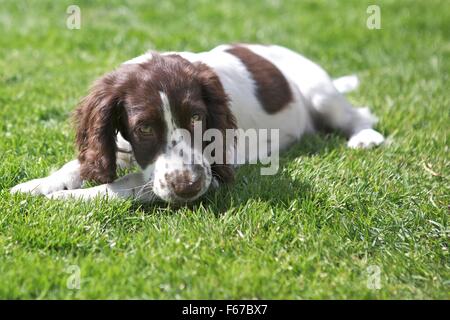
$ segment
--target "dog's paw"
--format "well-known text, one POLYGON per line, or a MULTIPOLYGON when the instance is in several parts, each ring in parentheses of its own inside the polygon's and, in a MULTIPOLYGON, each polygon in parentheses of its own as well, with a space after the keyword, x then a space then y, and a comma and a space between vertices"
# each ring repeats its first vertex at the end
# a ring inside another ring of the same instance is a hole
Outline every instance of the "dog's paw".
POLYGON ((61 190, 46 194, 45 196, 49 199, 54 199, 52 200, 61 199, 59 200, 68 199, 83 199, 83 193, 78 191, 82 191, 82 189, 80 190, 61 190))
POLYGON ((47 178, 41 178, 32 180, 19 184, 15 186, 10 190, 11 194, 18 193, 27 193, 33 195, 44 195, 60 189, 57 188, 64 188, 64 186, 55 185, 50 183, 47 178))
POLYGON ((356 149, 360 148, 362 149, 371 148, 379 145, 383 143, 384 141, 384 137, 378 132, 372 129, 364 129, 351 136, 347 144, 348 147, 356 149))
POLYGON ((92 192, 92 188, 90 189, 81 189, 65 190, 61 190, 50 193, 45 195, 48 199, 59 200, 73 199, 78 200, 89 200, 94 198, 101 195, 99 194, 101 193, 92 192))
POLYGON ((52 199, 71 199, 82 200, 87 201, 99 197, 103 197, 108 196, 108 191, 106 185, 100 185, 100 186, 89 188, 83 189, 61 190, 50 193, 46 195, 47 198, 52 199))

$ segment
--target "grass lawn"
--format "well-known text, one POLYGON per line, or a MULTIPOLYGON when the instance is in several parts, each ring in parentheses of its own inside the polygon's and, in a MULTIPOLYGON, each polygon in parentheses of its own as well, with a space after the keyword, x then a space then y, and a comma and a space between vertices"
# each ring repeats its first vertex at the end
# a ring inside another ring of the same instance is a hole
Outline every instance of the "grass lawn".
POLYGON ((381 1, 381 30, 369 30, 366 26, 367 6, 377 1, 330 1, 174 1, 39 1, 0 0, 0 298, 170 298, 237 298, 294 299, 325 298, 393 298, 450 299, 449 229, 450 191, 450 92, 449 88, 450 52, 450 3, 446 1, 381 1), (239 170, 236 185, 212 193, 191 207, 176 208, 165 205, 143 205, 129 201, 103 202, 50 201, 45 198, 9 194, 9 189, 17 183, 43 176, 75 157, 74 133, 68 117, 92 81, 121 63, 150 49, 192 51, 207 50, 219 44, 238 41, 281 44, 301 52, 319 63, 335 77, 357 72, 363 84, 348 98, 357 105, 369 105, 380 120, 378 128, 387 138, 387 145, 371 151, 346 150, 344 138, 337 135, 305 138, 282 156, 280 171, 276 176, 260 176, 258 166, 246 166, 239 170), (81 9, 81 30, 66 29, 66 7, 76 3, 81 9), (80 271, 81 289, 69 289, 66 283, 74 278, 70 266, 80 271), (380 277, 380 289, 368 286, 378 273, 380 277))

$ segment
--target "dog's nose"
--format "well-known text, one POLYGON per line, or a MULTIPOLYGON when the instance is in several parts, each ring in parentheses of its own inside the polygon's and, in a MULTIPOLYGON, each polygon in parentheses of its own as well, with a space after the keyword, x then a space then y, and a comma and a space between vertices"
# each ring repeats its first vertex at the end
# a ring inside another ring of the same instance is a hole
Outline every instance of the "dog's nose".
POLYGON ((191 172, 186 170, 180 172, 174 171, 176 172, 170 174, 166 174, 166 179, 172 191, 179 197, 185 199, 189 199, 195 197, 202 189, 203 185, 204 175, 200 173, 191 172))

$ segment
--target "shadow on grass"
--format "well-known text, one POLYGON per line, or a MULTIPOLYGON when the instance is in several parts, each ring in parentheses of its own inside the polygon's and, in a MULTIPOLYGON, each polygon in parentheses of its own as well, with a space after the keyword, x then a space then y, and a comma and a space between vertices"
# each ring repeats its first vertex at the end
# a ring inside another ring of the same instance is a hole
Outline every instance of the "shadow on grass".
POLYGON ((286 169, 292 161, 301 157, 308 157, 326 154, 339 147, 344 143, 343 138, 336 135, 322 135, 306 136, 299 142, 280 155, 279 169, 277 174, 270 176, 264 176, 260 174, 261 165, 244 165, 237 170, 236 179, 234 184, 227 186, 223 186, 217 190, 208 192, 201 200, 188 204, 175 205, 162 202, 147 204, 134 203, 130 209, 135 210, 140 209, 146 212, 152 212, 157 208, 175 210, 185 207, 195 210, 201 206, 214 212, 219 215, 231 209, 239 207, 251 201, 265 202, 272 206, 288 206, 294 200, 300 201, 310 196, 314 190, 313 186, 307 181, 299 179, 293 178, 286 169))

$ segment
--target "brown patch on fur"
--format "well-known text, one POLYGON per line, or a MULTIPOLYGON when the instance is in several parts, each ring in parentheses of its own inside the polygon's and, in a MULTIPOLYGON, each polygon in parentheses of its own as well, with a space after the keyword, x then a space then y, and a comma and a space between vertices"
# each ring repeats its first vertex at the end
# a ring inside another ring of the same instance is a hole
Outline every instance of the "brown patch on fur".
POLYGON ((240 59, 252 76, 256 84, 256 94, 260 102, 267 113, 272 114, 276 113, 283 109, 288 103, 292 101, 292 92, 286 79, 280 70, 272 63, 266 59, 246 48, 238 45, 231 48, 226 51, 240 59))

